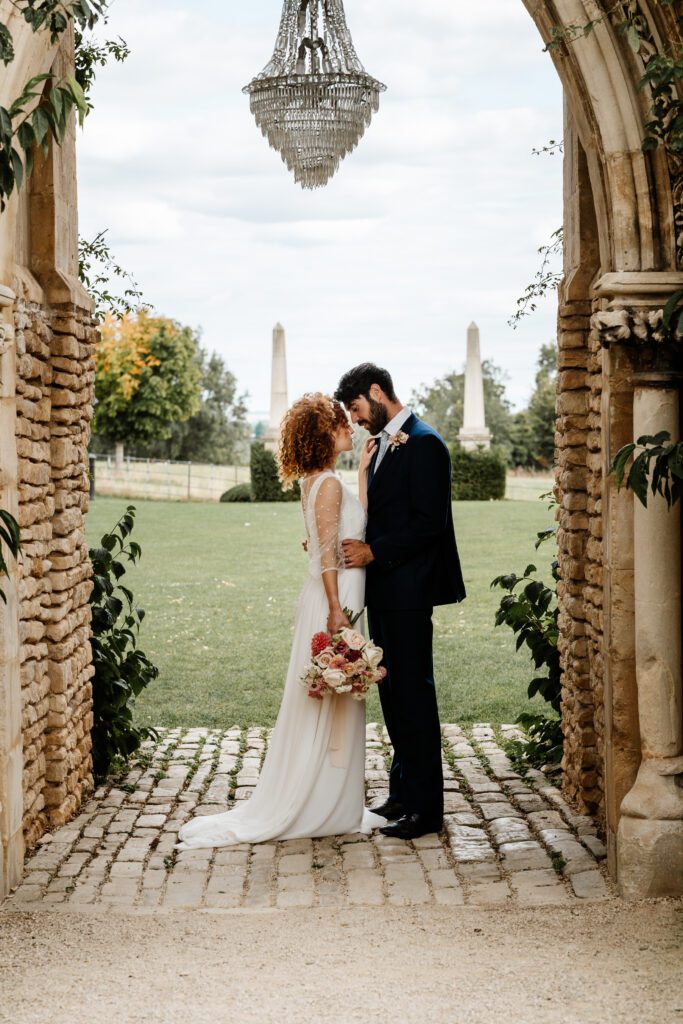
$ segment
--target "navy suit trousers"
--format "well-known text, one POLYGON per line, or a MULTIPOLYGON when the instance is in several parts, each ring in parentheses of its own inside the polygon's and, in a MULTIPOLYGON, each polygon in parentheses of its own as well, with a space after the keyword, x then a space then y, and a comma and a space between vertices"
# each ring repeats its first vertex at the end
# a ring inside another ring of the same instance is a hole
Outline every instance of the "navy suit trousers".
POLYGON ((380 699, 387 729, 394 749, 394 755, 390 775, 390 796, 401 803, 406 813, 419 813, 440 824, 443 814, 443 779, 440 725, 433 669, 432 641, 433 637, 432 608, 403 611, 375 609, 368 607, 369 636, 385 653, 383 664, 387 671, 387 677, 379 686, 380 699))

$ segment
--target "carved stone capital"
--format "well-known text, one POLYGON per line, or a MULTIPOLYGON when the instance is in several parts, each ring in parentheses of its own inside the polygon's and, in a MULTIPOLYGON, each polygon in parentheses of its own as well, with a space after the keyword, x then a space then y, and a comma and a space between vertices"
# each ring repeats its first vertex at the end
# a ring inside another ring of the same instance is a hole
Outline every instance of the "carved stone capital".
POLYGON ((627 308, 622 306, 616 309, 601 311, 594 314, 591 323, 592 328, 598 332, 602 345, 607 346, 613 343, 630 344, 655 344, 660 345, 674 340, 679 342, 683 340, 683 335, 677 333, 673 339, 670 332, 665 329, 663 321, 663 308, 651 308, 637 307, 627 308))

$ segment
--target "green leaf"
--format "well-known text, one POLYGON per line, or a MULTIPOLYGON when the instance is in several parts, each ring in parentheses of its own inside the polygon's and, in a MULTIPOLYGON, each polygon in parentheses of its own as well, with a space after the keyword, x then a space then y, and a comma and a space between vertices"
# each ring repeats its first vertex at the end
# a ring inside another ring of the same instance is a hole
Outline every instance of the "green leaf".
POLYGON ((35 134, 29 121, 24 121, 19 127, 17 133, 17 137, 20 144, 25 151, 29 151, 35 142, 35 134))
POLYGON ((641 453, 634 461, 627 480, 627 485, 634 493, 643 506, 647 507, 647 469, 648 461, 645 453, 641 453))
POLYGON ((615 475, 617 488, 619 491, 622 485, 626 465, 637 446, 632 443, 625 446, 617 453, 610 469, 609 473, 615 475))
POLYGON ((61 124, 64 112, 63 90, 59 88, 51 90, 49 97, 49 101, 52 106, 56 120, 61 124))
POLYGON ((70 75, 65 79, 68 85, 79 112, 79 121, 82 125, 84 119, 88 112, 88 105, 82 88, 74 75, 70 75))
POLYGON ((670 328, 673 315, 676 309, 683 299, 683 289, 679 289, 673 293, 663 309, 663 316, 664 326, 668 329, 670 328))
POLYGON ((13 133, 12 123, 10 113, 4 107, 0 106, 0 136, 2 139, 4 147, 9 149, 13 133))
POLYGON ((9 30, 5 24, 0 23, 0 60, 7 66, 13 61, 15 54, 12 36, 9 30))
POLYGON ((24 177, 24 167, 20 156, 18 152, 15 148, 12 148, 10 156, 11 158, 13 170, 15 178, 16 188, 20 189, 22 185, 24 177))
POLYGON ((637 54, 639 53, 641 45, 641 38, 635 26, 636 25, 629 25, 627 32, 627 40, 632 51, 637 54))
POLYGON ((37 144, 42 145, 50 128, 50 121, 44 107, 37 107, 33 112, 31 121, 37 144))

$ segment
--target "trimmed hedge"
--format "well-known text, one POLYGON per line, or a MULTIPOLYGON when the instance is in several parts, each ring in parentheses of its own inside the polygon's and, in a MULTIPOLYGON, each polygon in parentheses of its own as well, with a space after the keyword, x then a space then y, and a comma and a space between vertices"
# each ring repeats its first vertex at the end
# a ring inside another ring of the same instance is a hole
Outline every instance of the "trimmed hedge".
POLYGON ((252 445, 250 462, 251 470, 251 489, 253 502, 273 502, 300 501, 300 489, 298 483, 289 491, 283 491, 277 472, 277 464, 274 454, 265 448, 263 442, 257 442, 252 445))
POLYGON ((222 503, 252 502, 252 496, 250 484, 244 483, 232 487, 221 495, 220 501, 222 503))
POLYGON ((453 468, 452 481, 452 495, 454 500, 469 501, 503 500, 506 492, 506 463, 502 456, 494 449, 488 450, 481 448, 474 451, 467 451, 457 444, 451 451, 453 468))

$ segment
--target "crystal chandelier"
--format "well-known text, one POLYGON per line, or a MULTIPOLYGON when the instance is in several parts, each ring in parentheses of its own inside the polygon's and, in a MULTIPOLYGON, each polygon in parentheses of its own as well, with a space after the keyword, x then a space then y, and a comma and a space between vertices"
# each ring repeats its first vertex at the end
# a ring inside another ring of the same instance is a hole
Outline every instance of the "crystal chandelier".
POLYGON ((325 185, 336 171, 342 159, 355 148, 379 106, 379 94, 387 87, 367 74, 356 53, 347 24, 342 0, 285 0, 275 51, 270 62, 242 91, 250 96, 251 110, 259 127, 271 146, 278 151, 297 182, 304 188, 317 188, 325 185))

